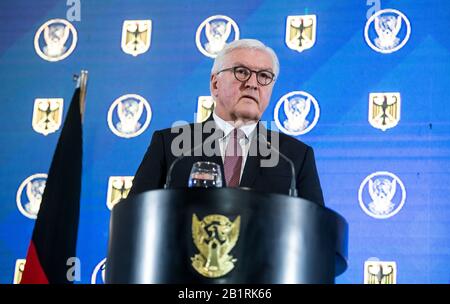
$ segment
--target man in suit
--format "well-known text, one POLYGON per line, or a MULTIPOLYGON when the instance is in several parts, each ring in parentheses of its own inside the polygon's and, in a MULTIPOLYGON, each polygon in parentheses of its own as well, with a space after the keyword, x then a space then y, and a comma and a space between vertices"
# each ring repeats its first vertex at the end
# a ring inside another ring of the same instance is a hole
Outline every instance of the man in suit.
POLYGON ((169 188, 187 187, 190 173, 193 164, 198 161, 210 161, 220 165, 224 186, 248 188, 259 191, 288 194, 291 183, 291 169, 289 163, 279 155, 279 151, 294 163, 298 196, 322 205, 324 204, 323 197, 312 148, 298 140, 282 133, 267 130, 260 120, 269 103, 273 87, 279 73, 279 61, 273 50, 257 40, 249 39, 241 39, 228 44, 217 56, 211 71, 210 90, 216 104, 213 114, 204 122, 156 131, 153 135, 151 143, 136 173, 130 195, 165 187, 166 176, 172 163, 177 160, 170 175, 171 178, 169 188), (185 155, 182 159, 179 155, 185 155))

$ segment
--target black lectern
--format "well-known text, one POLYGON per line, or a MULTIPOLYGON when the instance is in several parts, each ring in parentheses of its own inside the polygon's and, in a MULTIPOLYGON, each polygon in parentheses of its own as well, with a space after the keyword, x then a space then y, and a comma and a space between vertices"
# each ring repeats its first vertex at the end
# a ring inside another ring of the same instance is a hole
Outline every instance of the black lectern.
POLYGON ((106 271, 106 283, 334 283, 335 276, 344 272, 347 266, 347 250, 348 226, 343 217, 333 211, 306 200, 284 195, 256 192, 252 190, 231 188, 209 189, 192 188, 188 189, 160 190, 150 191, 131 197, 119 203, 112 209, 106 271))

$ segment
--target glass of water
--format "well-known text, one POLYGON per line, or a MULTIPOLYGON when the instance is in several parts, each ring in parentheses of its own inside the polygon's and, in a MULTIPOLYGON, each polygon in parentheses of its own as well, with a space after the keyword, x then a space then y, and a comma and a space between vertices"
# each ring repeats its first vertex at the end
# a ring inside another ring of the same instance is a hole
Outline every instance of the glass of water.
POLYGON ((207 162, 202 161, 194 163, 192 167, 188 183, 189 187, 214 188, 218 188, 222 187, 222 176, 221 171, 219 165, 213 162, 207 162))

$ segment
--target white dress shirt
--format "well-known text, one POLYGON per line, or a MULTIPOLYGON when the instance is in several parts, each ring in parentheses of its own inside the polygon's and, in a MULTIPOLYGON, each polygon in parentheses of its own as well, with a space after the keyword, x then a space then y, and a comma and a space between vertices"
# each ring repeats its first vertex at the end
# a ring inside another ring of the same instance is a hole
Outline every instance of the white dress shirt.
MULTIPOLYGON (((245 136, 238 141, 240 145, 242 150, 242 163, 241 167, 240 178, 242 178, 242 176, 246 161, 248 152, 250 147, 252 137, 256 128, 257 123, 251 123, 253 124, 244 125, 238 128, 244 132, 245 136)), ((230 138, 231 133, 235 127, 230 123, 224 120, 217 115, 213 111, 213 118, 215 122, 216 126, 224 132, 224 136, 217 141, 219 141, 220 149, 222 160, 224 163, 224 158, 227 145, 230 138)))

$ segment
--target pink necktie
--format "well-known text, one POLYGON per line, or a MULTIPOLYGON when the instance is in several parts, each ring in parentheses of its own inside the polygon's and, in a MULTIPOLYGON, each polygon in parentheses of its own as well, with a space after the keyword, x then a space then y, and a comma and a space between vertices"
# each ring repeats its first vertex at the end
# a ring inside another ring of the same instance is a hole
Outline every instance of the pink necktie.
POLYGON ((238 141, 246 135, 241 130, 235 129, 230 133, 230 138, 227 145, 225 153, 224 164, 224 168, 225 176, 227 187, 239 187, 241 169, 242 161, 242 149, 238 141))

